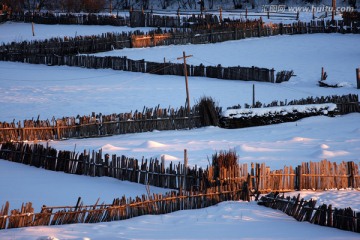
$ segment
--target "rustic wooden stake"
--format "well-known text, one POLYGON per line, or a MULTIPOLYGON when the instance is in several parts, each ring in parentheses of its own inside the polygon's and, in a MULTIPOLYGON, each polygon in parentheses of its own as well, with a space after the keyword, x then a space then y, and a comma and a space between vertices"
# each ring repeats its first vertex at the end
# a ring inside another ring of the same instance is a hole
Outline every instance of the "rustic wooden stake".
POLYGON ((184 61, 184 71, 186 87, 187 104, 187 109, 189 117, 190 115, 190 102, 189 97, 188 80, 187 71, 186 58, 191 57, 194 55, 190 55, 186 56, 185 51, 183 51, 183 57, 179 57, 177 58, 178 60, 183 59, 184 61))
POLYGON ((336 12, 336 0, 332 0, 332 22, 334 22, 334 20, 336 12))
POLYGON ((252 101, 252 106, 254 109, 255 105, 255 84, 253 84, 253 88, 252 101))
POLYGON ((186 191, 186 182, 187 170, 188 160, 187 149, 184 149, 184 167, 183 165, 184 171, 183 171, 184 173, 183 186, 184 194, 186 191))
POLYGON ((311 9, 313 10, 312 13, 312 19, 315 20, 315 8, 311 9))
POLYGON ((34 27, 34 22, 32 22, 32 35, 35 36, 34 27))
POLYGON ((222 8, 221 6, 219 12, 220 10, 220 23, 222 23, 222 8))
POLYGON ((322 66, 321 73, 321 79, 319 80, 323 81, 324 79, 324 68, 322 66))
POLYGON ((164 56, 164 60, 163 71, 164 76, 165 74, 166 60, 164 56))
POLYGON ((360 89, 360 68, 358 68, 356 69, 357 83, 357 89, 360 89))

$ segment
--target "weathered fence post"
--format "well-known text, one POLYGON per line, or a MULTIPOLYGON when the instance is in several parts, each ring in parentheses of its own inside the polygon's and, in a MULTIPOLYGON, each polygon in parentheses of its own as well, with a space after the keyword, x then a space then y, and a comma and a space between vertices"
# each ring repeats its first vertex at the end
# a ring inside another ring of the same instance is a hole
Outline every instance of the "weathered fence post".
POLYGON ((302 166, 300 165, 298 165, 296 173, 296 180, 297 186, 296 186, 298 190, 301 190, 303 188, 302 175, 302 166))
POLYGON ((332 23, 334 23, 334 21, 336 13, 336 0, 332 0, 332 23))
POLYGON ((357 89, 360 89, 360 68, 357 68, 356 70, 357 84, 357 89))
POLYGON ((60 140, 61 138, 61 136, 59 124, 59 120, 56 121, 57 133, 57 139, 60 140))
POLYGON ((355 183, 354 185, 355 181, 354 173, 355 171, 354 162, 350 161, 348 162, 347 163, 347 169, 348 173, 347 171, 348 179, 348 187, 351 188, 355 188, 355 183))
POLYGON ((253 84, 253 86, 252 91, 253 89, 252 94, 252 106, 254 109, 255 105, 255 84, 253 84))
POLYGON ((251 181, 249 183, 249 187, 252 189, 256 188, 255 187, 255 179, 257 176, 255 174, 255 170, 254 163, 251 163, 251 181))
POLYGON ((187 149, 184 149, 184 190, 186 190, 186 182, 187 170, 188 160, 187 149))
POLYGON ((35 36, 34 22, 32 22, 32 35, 35 36))

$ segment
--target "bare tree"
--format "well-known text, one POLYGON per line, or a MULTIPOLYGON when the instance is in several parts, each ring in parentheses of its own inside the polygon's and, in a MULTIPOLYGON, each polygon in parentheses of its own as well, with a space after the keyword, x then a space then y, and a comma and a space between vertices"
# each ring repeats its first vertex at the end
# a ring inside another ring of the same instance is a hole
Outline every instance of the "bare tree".
POLYGON ((49 0, 23 0, 24 8, 26 10, 33 13, 38 12, 39 12, 43 9, 45 5, 48 1, 49 0))
POLYGON ((141 0, 142 4, 140 5, 144 8, 142 9, 148 9, 149 7, 149 0, 141 0))
POLYGON ((51 11, 60 10, 61 10, 61 0, 51 0, 47 1, 44 5, 44 8, 51 11))
POLYGON ((1 3, 5 5, 9 8, 10 8, 12 12, 16 12, 16 13, 25 11, 24 10, 24 0, 4 0, 0 2, 1 3))
POLYGON ((97 13, 103 10, 104 10, 106 2, 104 1, 106 0, 83 0, 83 9, 85 12, 92 13, 97 13))
POLYGON ((161 0, 162 8, 165 9, 169 6, 169 0, 161 0))
POLYGON ((235 9, 239 9, 240 8, 241 10, 242 6, 241 0, 233 0, 234 6, 235 9))
POLYGON ((74 12, 80 12, 82 9, 82 1, 76 0, 61 0, 61 3, 60 3, 64 11, 69 12, 67 13, 74 12))
MULTIPOLYGON (((211 0, 207 1, 209 2, 209 9, 213 9, 214 1, 215 0, 211 0)), ((204 1, 205 0, 203 0, 203 1, 204 1)))

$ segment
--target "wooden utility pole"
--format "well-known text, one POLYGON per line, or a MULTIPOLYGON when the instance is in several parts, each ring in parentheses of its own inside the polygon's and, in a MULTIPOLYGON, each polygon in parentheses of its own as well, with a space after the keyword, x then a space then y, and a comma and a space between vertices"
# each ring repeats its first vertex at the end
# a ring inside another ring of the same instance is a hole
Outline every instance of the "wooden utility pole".
POLYGON ((177 58, 178 60, 183 59, 184 61, 184 71, 186 87, 187 104, 188 116, 190 116, 190 102, 189 97, 188 80, 187 71, 186 58, 191 57, 194 55, 190 55, 186 56, 185 51, 183 51, 183 57, 179 57, 177 58))

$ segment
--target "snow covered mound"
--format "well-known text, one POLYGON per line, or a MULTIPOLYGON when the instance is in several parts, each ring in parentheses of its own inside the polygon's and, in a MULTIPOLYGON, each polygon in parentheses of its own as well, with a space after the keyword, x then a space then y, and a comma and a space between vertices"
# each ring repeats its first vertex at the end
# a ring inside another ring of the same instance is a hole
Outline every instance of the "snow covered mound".
POLYGON ((238 109, 229 109, 223 112, 221 116, 228 118, 243 118, 259 116, 280 115, 286 115, 290 113, 292 114, 297 113, 309 113, 322 112, 325 116, 329 112, 333 112, 336 108, 336 104, 329 103, 327 104, 322 104, 300 105, 285 106, 277 107, 260 108, 238 109))
POLYGON ((141 148, 157 148, 166 147, 166 145, 155 141, 153 141, 149 140, 145 142, 138 146, 141 148))

